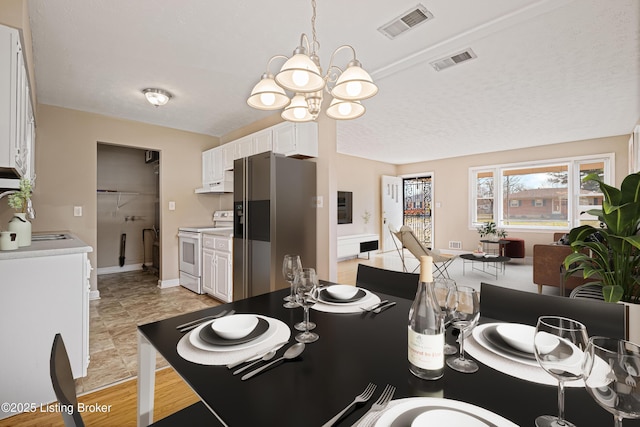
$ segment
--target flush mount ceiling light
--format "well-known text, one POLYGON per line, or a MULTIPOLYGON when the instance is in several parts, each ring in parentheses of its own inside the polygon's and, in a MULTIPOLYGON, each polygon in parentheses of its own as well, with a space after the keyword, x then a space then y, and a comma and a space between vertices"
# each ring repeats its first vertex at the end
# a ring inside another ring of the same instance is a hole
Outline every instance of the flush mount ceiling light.
POLYGON ((164 105, 172 98, 172 95, 167 91, 161 89, 153 88, 147 88, 142 91, 149 103, 150 103, 156 107, 164 105))
POLYGON ((282 55, 273 56, 268 62, 266 71, 259 82, 255 85, 247 102, 251 107, 262 110, 276 110, 284 108, 281 117, 287 121, 302 122, 316 120, 320 112, 324 92, 330 93, 333 99, 326 113, 331 118, 345 120, 360 117, 366 110, 360 102, 377 94, 378 88, 356 58, 355 49, 349 45, 340 46, 332 53, 327 73, 323 74, 317 52, 320 45, 316 38, 315 22, 316 18, 316 1, 312 0, 312 42, 310 46, 306 33, 301 35, 300 44, 294 51, 290 58, 282 55), (352 58, 347 64, 344 70, 333 64, 336 53, 345 49, 351 50, 352 58), (277 59, 287 60, 275 77, 269 70, 272 62, 277 59), (292 92, 291 99, 286 91, 292 92))

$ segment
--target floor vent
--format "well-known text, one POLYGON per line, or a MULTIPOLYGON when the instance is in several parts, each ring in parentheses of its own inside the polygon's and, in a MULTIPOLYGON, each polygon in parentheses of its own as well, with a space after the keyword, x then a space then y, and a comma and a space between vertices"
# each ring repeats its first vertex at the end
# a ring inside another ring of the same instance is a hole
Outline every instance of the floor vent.
POLYGON ((473 59, 477 57, 475 53, 469 48, 463 51, 447 57, 439 59, 430 63, 433 68, 437 71, 441 71, 442 70, 467 61, 473 59))
POLYGON ((393 39, 409 30, 426 21, 433 18, 433 14, 426 9, 422 4, 418 4, 416 7, 411 9, 384 25, 378 28, 379 31, 390 39, 393 39))
POLYGON ((462 249, 462 242, 460 241, 449 241, 449 249, 462 249))

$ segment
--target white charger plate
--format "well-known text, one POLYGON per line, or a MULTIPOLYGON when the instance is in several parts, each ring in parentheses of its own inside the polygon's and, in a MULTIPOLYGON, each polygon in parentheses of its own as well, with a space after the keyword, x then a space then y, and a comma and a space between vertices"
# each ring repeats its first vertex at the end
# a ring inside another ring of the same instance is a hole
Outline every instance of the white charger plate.
POLYGON ((211 323, 216 321, 206 322, 193 330, 189 334, 189 342, 196 348, 207 351, 224 352, 237 351, 253 347, 267 340, 276 334, 277 330, 282 323, 286 328, 286 324, 277 319, 270 318, 265 316, 256 315, 256 317, 261 318, 269 322, 269 327, 267 331, 259 337, 251 341, 242 344, 226 346, 219 346, 208 343, 200 338, 200 330, 205 327, 210 327, 211 323))
POLYGON ((500 323, 488 323, 486 324, 478 325, 472 330, 472 335, 476 342, 481 346, 492 353, 515 362, 525 364, 530 366, 539 367, 539 363, 535 360, 527 359, 515 356, 506 352, 502 351, 491 344, 487 341, 483 334, 484 329, 490 327, 494 327, 500 323))
POLYGON ((327 301, 321 298, 318 298, 318 303, 327 304, 327 305, 344 306, 358 305, 361 304, 370 298, 373 295, 367 290, 362 288, 358 288, 359 290, 363 290, 365 292, 365 296, 355 301, 347 302, 335 302, 327 301))
MULTIPOLYGON (((430 420, 430 425, 463 426, 484 426, 507 427, 517 427, 517 425, 499 415, 480 407, 464 402, 449 399, 424 397, 422 398, 409 398, 392 401, 393 405, 386 410, 375 423, 375 427, 392 427, 396 421, 401 422, 400 418, 407 415, 411 419, 402 419, 402 425, 413 425, 414 420, 419 420, 421 416, 430 412, 441 411, 446 411, 451 418, 447 418, 445 423, 440 423, 430 420), (458 412, 457 419, 469 420, 470 418, 478 422, 475 424, 455 424, 452 412, 458 412)), ((440 412, 437 416, 442 416, 444 412, 440 412)), ((424 424, 416 424, 416 426, 421 426, 424 424)))

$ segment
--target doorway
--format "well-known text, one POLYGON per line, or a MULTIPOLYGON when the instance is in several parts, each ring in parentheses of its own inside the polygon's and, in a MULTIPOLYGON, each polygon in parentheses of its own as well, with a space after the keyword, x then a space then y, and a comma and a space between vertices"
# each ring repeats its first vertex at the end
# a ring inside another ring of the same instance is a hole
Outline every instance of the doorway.
POLYGON ((160 222, 159 199, 159 185, 160 179, 159 152, 98 142, 97 149, 97 275, 141 270, 147 270, 159 276, 159 238, 160 222))
POLYGON ((414 233, 423 245, 431 249, 433 246, 433 187, 431 174, 417 177, 403 178, 403 224, 411 227, 414 233))

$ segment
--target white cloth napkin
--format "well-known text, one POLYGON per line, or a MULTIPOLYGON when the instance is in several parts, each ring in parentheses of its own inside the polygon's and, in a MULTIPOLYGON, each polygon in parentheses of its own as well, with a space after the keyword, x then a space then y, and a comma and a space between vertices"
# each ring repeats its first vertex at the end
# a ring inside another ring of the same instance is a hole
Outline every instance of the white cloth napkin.
MULTIPOLYGON (((478 361, 496 370, 517 378, 540 384, 558 386, 558 380, 549 374, 540 367, 535 360, 529 361, 518 361, 505 355, 498 354, 484 338, 481 333, 483 329, 494 324, 483 324, 474 328, 472 335, 465 338, 464 346, 465 352, 478 361)), ((583 380, 565 381, 565 387, 584 387, 583 380)))
POLYGON ((191 362, 204 365, 225 365, 235 363, 251 357, 256 357, 272 349, 279 343, 286 343, 290 338, 291 332, 289 327, 283 322, 277 319, 261 316, 257 316, 269 321, 269 332, 271 328, 275 328, 275 333, 265 340, 256 345, 246 348, 238 350, 222 351, 208 351, 195 347, 190 341, 190 335, 199 332, 199 328, 194 329, 181 338, 177 345, 177 351, 180 356, 191 362))
POLYGON ((366 294, 363 298, 357 301, 349 303, 342 303, 344 304, 337 303, 329 304, 331 303, 326 303, 320 300, 310 308, 319 311, 333 313, 362 313, 361 308, 365 308, 380 302, 381 300, 378 296, 364 289, 366 294))

